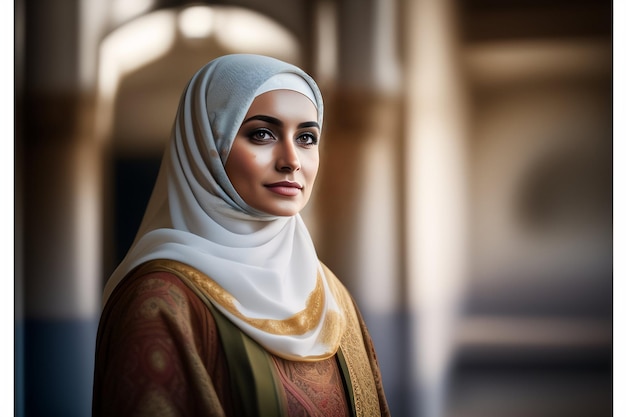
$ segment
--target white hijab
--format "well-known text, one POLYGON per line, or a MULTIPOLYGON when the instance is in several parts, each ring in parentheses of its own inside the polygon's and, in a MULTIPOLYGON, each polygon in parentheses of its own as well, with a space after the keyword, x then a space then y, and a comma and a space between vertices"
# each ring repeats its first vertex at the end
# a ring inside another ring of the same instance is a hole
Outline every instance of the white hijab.
POLYGON ((270 216, 251 207, 238 195, 227 176, 224 166, 236 134, 254 98, 262 92, 283 88, 294 89, 308 96, 317 107, 320 127, 323 119, 323 103, 320 91, 313 79, 297 67, 270 57, 244 54, 222 56, 208 63, 193 76, 182 95, 168 148, 165 153, 154 189, 136 238, 128 253, 106 284, 104 292, 104 303, 108 300, 113 290, 130 271, 149 260, 168 259, 186 264, 209 276, 218 293, 209 295, 211 302, 243 331, 271 352, 289 359, 301 359, 327 357, 335 353, 338 343, 337 337, 328 337, 329 320, 333 322, 333 327, 343 327, 344 321, 321 267, 309 233, 299 214, 292 217, 270 216), (294 75, 307 87, 286 86, 276 82, 288 77, 277 77, 278 73, 294 75), (307 322, 299 332, 277 328, 275 324, 294 321, 307 322))

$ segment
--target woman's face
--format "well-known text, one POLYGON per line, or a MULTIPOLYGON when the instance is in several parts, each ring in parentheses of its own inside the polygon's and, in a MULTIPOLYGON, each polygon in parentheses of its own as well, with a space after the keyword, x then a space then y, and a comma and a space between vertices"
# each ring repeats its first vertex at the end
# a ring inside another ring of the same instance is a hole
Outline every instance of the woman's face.
POLYGON ((235 189, 247 204, 256 209, 271 215, 280 216, 292 216, 300 212, 309 200, 318 170, 319 162, 318 142, 320 134, 320 128, 317 122, 317 110, 313 103, 304 95, 290 90, 273 90, 260 95, 253 101, 235 138, 225 165, 226 172, 235 189))

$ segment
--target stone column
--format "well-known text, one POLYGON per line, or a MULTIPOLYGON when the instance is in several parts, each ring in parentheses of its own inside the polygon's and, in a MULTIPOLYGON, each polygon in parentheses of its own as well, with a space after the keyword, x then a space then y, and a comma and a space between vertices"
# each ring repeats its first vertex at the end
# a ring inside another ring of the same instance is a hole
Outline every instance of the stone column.
MULTIPOLYGON (((318 64, 324 71, 321 77, 326 109, 321 145, 321 163, 314 202, 315 220, 312 230, 321 261, 328 264, 355 297, 364 316, 376 346, 384 381, 392 412, 402 415, 404 381, 403 359, 405 311, 402 296, 402 190, 402 103, 400 91, 400 64, 398 54, 395 0, 343 0, 335 4, 337 41, 334 65, 318 64)), ((325 57, 332 49, 319 51, 319 57, 325 57)), ((329 10, 325 8, 324 15, 328 18, 329 10)))
POLYGON ((411 340, 413 364, 411 371, 412 386, 416 388, 412 415, 423 417, 439 417, 445 415, 445 398, 448 374, 453 353, 453 338, 466 271, 465 258, 466 198, 466 111, 455 19, 454 0, 408 0, 404 3, 406 66, 406 90, 407 96, 405 149, 406 203, 406 243, 408 294, 412 320, 411 340))

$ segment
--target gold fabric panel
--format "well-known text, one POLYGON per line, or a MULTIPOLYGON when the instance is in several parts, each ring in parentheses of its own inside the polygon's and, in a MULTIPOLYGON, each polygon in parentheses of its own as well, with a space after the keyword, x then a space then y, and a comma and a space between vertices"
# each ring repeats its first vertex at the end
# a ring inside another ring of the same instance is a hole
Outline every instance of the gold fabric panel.
POLYGON ((355 412, 357 417, 379 416, 381 410, 376 383, 360 327, 359 318, 352 299, 347 291, 331 271, 323 264, 324 271, 328 279, 334 294, 345 314, 348 324, 340 342, 340 347, 344 355, 348 369, 353 391, 355 412))

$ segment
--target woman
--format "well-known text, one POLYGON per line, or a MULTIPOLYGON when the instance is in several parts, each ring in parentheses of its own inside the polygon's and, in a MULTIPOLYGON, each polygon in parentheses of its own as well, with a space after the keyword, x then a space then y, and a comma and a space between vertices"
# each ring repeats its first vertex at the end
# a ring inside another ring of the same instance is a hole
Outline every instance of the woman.
POLYGON ((182 96, 170 141, 140 229, 131 249, 107 283, 97 342, 93 416, 325 416, 376 416, 389 414, 374 350, 364 324, 348 292, 330 270, 319 261, 309 234, 299 214, 309 199, 319 165, 318 143, 322 129, 323 101, 315 81, 297 67, 269 57, 241 54, 224 56, 208 63, 193 76, 182 96))

